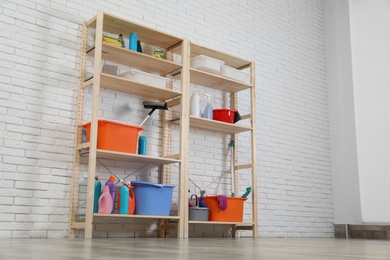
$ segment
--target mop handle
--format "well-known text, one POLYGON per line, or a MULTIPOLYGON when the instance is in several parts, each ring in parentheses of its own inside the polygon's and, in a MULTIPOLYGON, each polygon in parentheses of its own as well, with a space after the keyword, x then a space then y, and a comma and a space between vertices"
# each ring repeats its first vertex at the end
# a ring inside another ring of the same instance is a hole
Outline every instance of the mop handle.
POLYGON ((231 197, 235 197, 235 193, 234 189, 235 187, 234 170, 234 141, 231 139, 228 146, 229 146, 230 151, 231 155, 231 197))
POLYGON ((156 109, 157 108, 153 108, 148 114, 146 118, 143 120, 139 126, 140 127, 143 125, 152 114, 156 109))

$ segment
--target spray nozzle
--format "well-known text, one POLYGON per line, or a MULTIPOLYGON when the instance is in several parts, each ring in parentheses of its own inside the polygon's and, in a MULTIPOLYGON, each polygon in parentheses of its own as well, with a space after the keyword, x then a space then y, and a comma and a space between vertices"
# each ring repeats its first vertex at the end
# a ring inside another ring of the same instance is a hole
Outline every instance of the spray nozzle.
POLYGON ((206 97, 209 102, 211 99, 211 95, 207 93, 205 93, 205 99, 206 97))

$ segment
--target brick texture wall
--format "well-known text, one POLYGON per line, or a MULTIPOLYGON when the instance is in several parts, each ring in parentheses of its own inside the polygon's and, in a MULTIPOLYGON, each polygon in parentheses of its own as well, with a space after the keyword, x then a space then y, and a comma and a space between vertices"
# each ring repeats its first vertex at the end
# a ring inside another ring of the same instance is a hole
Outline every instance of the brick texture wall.
MULTIPOLYGON (((272 0, 222 1, 160 0, 154 1, 84 0, 0 0, 0 208, 0 238, 46 237, 66 237, 67 233, 74 137, 76 94, 82 22, 93 16, 99 9, 181 37, 185 37, 195 42, 256 61, 257 150, 259 227, 259 235, 265 237, 333 237, 333 207, 330 148, 325 63, 323 2, 319 0, 272 0)), ((197 186, 209 188, 208 193, 222 193, 229 190, 229 181, 221 178, 210 186, 227 168, 229 163, 220 161, 226 158, 227 136, 215 134, 210 137, 203 131, 192 129, 190 171, 197 186), (209 146, 214 149, 211 157, 209 146)), ((107 91, 102 93, 100 116, 108 119, 123 120, 138 124, 146 114, 139 101, 128 96, 107 91), (128 103, 135 103, 130 109, 128 103)), ((104 219, 97 222, 95 236, 101 237, 124 236, 155 236, 156 224, 134 221, 113 223, 104 219), (124 234, 118 231, 134 229, 131 233, 124 234), (141 223, 148 228, 137 230, 141 223)), ((152 154, 159 151, 159 129, 158 112, 145 126, 152 154)), ((206 228, 202 226, 193 230, 193 236, 225 236, 229 233, 221 227, 206 228)), ((104 160, 106 167, 122 177, 133 173, 131 166, 104 160)), ((130 176, 130 180, 157 180, 157 169, 147 168, 130 176)), ((250 178, 243 172, 239 190, 245 191, 250 178)), ((241 161, 247 160, 248 145, 242 145, 239 151, 241 161)), ((223 105, 224 97, 219 93, 212 93, 215 105, 223 105)), ((109 174, 106 168, 99 164, 98 173, 105 182, 109 174)), ((178 182, 173 168, 172 183, 178 182)), ((244 135, 241 139, 244 143, 250 138, 244 135)), ((243 104, 249 97, 244 94, 242 98, 243 104)), ((246 219, 251 208, 245 208, 246 219)), ((192 183, 189 187, 196 191, 192 183)), ((86 107, 91 107, 87 100, 86 107)), ((85 179, 80 182, 85 185, 85 179)))

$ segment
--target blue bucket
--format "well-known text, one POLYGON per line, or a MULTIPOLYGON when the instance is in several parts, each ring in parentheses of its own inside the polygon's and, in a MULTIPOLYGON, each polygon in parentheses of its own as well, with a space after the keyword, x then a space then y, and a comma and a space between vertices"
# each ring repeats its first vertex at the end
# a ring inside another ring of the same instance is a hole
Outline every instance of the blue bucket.
POLYGON ((135 214, 140 215, 148 215, 165 216, 169 216, 172 199, 174 185, 155 184, 148 182, 135 181, 131 181, 131 185, 133 186, 135 198, 135 214))

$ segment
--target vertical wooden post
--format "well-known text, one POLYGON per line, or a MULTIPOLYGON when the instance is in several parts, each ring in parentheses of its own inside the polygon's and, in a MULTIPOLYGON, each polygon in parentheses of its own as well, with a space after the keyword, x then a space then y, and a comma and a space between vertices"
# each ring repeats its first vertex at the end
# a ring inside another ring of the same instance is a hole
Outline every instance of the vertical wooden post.
POLYGON ((182 46, 182 62, 181 85, 182 96, 181 97, 181 109, 180 132, 180 165, 179 184, 180 188, 179 195, 179 200, 180 208, 179 212, 178 237, 181 238, 188 238, 188 205, 187 201, 188 181, 188 175, 189 159, 188 155, 189 151, 189 120, 190 100, 189 96, 190 76, 190 41, 184 38, 182 46))
POLYGON ((97 15, 96 24, 95 52, 94 63, 94 72, 92 102, 91 124, 89 157, 88 166, 87 198, 86 210, 85 227, 84 238, 92 238, 93 218, 94 189, 94 184, 96 168, 97 142, 98 115, 99 105, 101 69, 102 49, 103 25, 103 18, 104 14, 102 11, 98 11, 97 15))
POLYGON ((252 145, 251 146, 252 174, 252 217, 253 227, 252 231, 253 235, 253 239, 258 237, 258 227, 257 198, 257 187, 256 152, 256 114, 256 110, 255 106, 256 102, 255 87, 255 65, 253 61, 250 66, 251 76, 250 101, 251 105, 251 124, 252 128, 251 133, 251 141, 252 145))
POLYGON ((84 107, 84 81, 86 77, 86 65, 87 55, 86 55, 88 35, 88 26, 84 22, 82 32, 82 38, 80 54, 80 62, 78 86, 78 96, 76 116, 75 139, 74 152, 73 169, 71 189, 71 200, 69 220, 69 226, 68 235, 71 239, 75 237, 75 231, 74 224, 76 221, 76 214, 78 205, 79 191, 79 184, 80 162, 80 151, 79 146, 81 142, 82 132, 82 122, 84 107))

